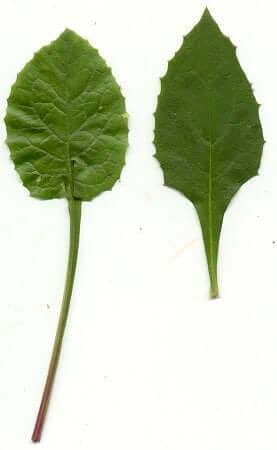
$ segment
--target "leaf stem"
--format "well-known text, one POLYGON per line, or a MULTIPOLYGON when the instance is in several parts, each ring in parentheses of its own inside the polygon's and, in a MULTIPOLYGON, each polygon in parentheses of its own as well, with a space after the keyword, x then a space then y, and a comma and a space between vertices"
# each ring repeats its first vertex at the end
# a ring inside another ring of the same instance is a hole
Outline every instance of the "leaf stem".
POLYGON ((42 430, 46 415, 50 397, 56 372, 60 354, 68 315, 74 280, 78 253, 81 216, 81 200, 69 199, 68 203, 70 219, 70 240, 67 273, 63 299, 58 325, 51 358, 46 381, 38 414, 32 437, 32 442, 39 442, 41 437, 42 430))
POLYGON ((218 298, 219 294, 218 284, 217 277, 217 269, 213 267, 212 266, 210 273, 210 298, 213 299, 218 298))

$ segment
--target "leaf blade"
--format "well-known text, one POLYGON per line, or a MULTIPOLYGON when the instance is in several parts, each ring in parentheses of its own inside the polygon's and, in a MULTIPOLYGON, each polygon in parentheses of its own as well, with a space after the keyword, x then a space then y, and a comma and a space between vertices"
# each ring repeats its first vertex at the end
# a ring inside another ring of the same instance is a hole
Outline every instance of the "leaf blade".
POLYGON ((29 190, 32 196, 44 199, 67 197, 72 197, 84 200, 90 200, 102 192, 111 188, 119 177, 125 161, 128 129, 125 111, 125 101, 109 67, 90 44, 71 30, 65 30, 54 42, 38 51, 19 74, 10 94, 6 116, 7 140, 15 166, 24 184, 29 190))
POLYGON ((164 173, 165 185, 180 191, 193 203, 197 211, 201 226, 207 259, 211 285, 211 297, 218 297, 217 274, 217 262, 220 233, 224 214, 229 203, 241 185, 258 173, 264 140, 258 113, 258 105, 255 99, 250 85, 236 58, 235 48, 228 38, 223 35, 207 9, 206 9, 200 21, 184 39, 182 46, 169 63, 166 76, 161 79, 161 91, 155 116, 155 134, 156 156, 164 173))

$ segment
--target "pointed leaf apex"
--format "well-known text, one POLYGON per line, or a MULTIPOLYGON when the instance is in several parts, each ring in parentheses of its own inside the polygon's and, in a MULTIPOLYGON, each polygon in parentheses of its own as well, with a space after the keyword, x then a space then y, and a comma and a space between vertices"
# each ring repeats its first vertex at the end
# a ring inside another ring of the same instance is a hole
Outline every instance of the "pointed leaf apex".
POLYGON ((203 16, 207 15, 206 16, 210 17, 211 15, 209 10, 208 7, 205 7, 205 9, 203 15, 203 16))
POLYGON ((200 22, 203 21, 208 21, 215 22, 215 21, 212 16, 208 8, 206 7, 202 15, 200 22))

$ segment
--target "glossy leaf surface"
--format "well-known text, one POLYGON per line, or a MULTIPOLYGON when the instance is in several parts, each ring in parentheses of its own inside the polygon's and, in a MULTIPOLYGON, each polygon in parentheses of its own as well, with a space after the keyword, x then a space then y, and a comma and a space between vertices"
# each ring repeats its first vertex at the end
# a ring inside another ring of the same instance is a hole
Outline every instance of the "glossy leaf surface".
POLYGON ((218 297, 217 270, 218 244, 224 213, 230 201, 242 184, 257 174, 260 162, 264 140, 258 113, 258 105, 255 99, 250 85, 237 59, 235 48, 227 37, 223 35, 207 9, 206 9, 200 21, 190 33, 186 36, 180 49, 169 63, 166 75, 161 80, 161 89, 155 119, 155 134, 156 156, 163 170, 166 185, 181 192, 193 203, 197 211, 201 225, 207 258, 211 284, 211 297, 218 297))

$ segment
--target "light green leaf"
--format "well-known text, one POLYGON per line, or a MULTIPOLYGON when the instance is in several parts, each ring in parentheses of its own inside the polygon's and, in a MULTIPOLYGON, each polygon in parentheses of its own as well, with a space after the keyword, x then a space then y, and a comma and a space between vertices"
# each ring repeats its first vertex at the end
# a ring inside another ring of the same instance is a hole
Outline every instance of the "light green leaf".
POLYGON ((66 29, 58 39, 40 50, 19 74, 9 96, 6 119, 7 133, 7 143, 10 149, 11 157, 24 185, 34 198, 47 199, 65 197, 68 201, 70 220, 70 241, 67 274, 63 300, 57 332, 43 395, 32 438, 36 442, 40 439, 59 358, 71 299, 78 254, 82 201, 90 200, 104 191, 110 190, 119 177, 124 164, 127 144, 128 122, 124 99, 109 67, 90 44, 72 31, 66 29))
POLYGON ((195 206, 201 224, 211 284, 211 297, 218 297, 217 268, 218 246, 224 213, 230 201, 241 185, 257 174, 260 162, 264 140, 258 113, 258 105, 255 99, 250 85, 237 60, 235 48, 227 37, 223 35, 207 9, 206 9, 200 21, 190 33, 186 36, 180 49, 169 63, 166 76, 161 80, 161 91, 155 116, 155 133, 156 157, 159 161, 164 173, 165 184, 183 193, 195 206))

